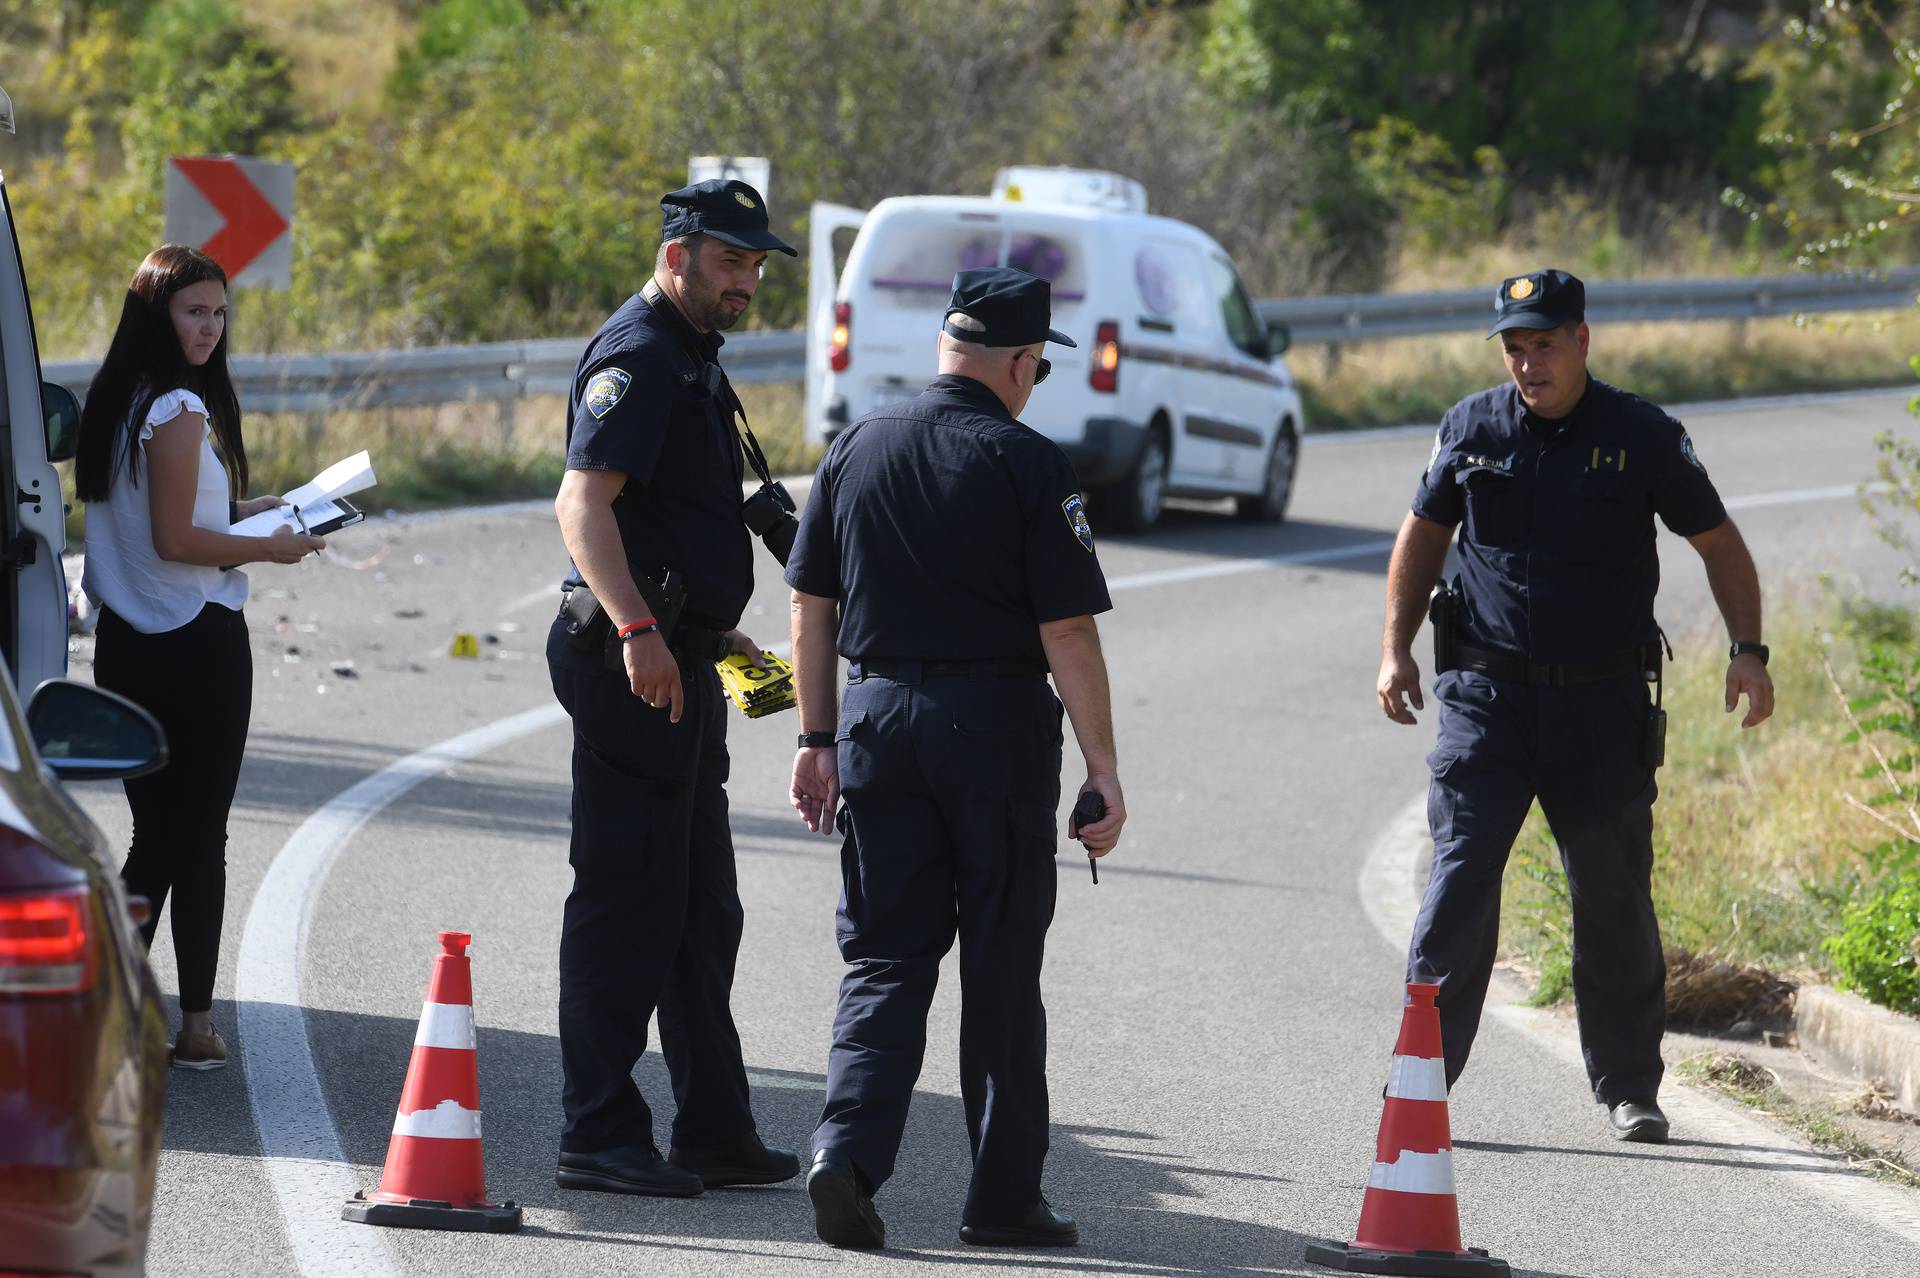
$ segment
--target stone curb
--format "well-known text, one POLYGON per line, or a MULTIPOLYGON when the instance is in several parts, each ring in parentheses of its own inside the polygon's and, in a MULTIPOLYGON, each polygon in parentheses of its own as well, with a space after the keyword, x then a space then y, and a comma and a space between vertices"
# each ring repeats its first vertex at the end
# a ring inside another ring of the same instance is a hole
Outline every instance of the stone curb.
POLYGON ((1894 1103, 1909 1113, 1920 1112, 1920 1019, 1879 1007, 1858 996, 1826 986, 1808 985, 1799 988, 1795 1000, 1795 1024, 1802 1046, 1844 1064, 1852 1074, 1865 1079, 1883 1081, 1894 1092, 1894 1103))

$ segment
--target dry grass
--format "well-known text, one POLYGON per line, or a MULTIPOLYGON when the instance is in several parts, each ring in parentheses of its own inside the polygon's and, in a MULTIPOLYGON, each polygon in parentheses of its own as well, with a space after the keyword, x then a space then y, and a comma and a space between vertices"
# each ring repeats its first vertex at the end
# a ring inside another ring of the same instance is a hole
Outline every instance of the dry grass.
MULTIPOLYGON (((1611 325, 1595 327, 1589 364, 1595 376, 1659 403, 1905 383, 1912 381, 1911 353, 1920 348, 1920 309, 1892 312, 1728 322, 1611 325)), ((1302 384, 1310 427, 1323 429, 1436 421, 1458 399, 1506 378, 1497 348, 1475 333, 1330 348, 1306 345, 1288 357, 1302 384)))
MULTIPOLYGON (((1778 709, 1770 722, 1744 732, 1723 710, 1724 638, 1708 626, 1676 640, 1677 662, 1670 667, 1665 702, 1671 715, 1668 748, 1655 815, 1654 897, 1665 943, 1684 954, 1677 968, 1688 1021, 1723 1024, 1757 1010, 1733 1006, 1765 994, 1775 972, 1797 979, 1825 976, 1829 966, 1819 947, 1837 919, 1837 900, 1863 867, 1861 852, 1882 837, 1872 820, 1845 804, 1843 794, 1859 790, 1860 752, 1842 743, 1848 724, 1821 670, 1814 599, 1779 611, 1770 631, 1778 709)), ((1545 1002, 1563 996, 1568 928, 1564 878, 1547 824, 1536 807, 1518 839, 1503 898, 1502 948, 1524 966, 1542 971, 1545 1002)), ((1842 671, 1852 667, 1849 644, 1844 636, 1829 636, 1842 671)))
POLYGON ((323 120, 376 105, 388 76, 397 63, 400 48, 413 40, 418 23, 390 0, 248 0, 243 7, 248 21, 289 59, 296 96, 306 113, 323 120))

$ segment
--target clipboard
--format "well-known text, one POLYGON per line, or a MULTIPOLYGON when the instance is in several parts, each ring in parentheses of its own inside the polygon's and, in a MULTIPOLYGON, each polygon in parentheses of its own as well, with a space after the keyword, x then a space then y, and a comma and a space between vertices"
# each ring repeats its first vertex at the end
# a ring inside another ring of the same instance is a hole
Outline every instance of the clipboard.
POLYGON ((302 531, 315 536, 324 536, 343 528, 365 522, 365 513, 343 498, 336 498, 321 507, 330 512, 326 518, 310 526, 306 522, 299 507, 292 508, 295 521, 302 531))

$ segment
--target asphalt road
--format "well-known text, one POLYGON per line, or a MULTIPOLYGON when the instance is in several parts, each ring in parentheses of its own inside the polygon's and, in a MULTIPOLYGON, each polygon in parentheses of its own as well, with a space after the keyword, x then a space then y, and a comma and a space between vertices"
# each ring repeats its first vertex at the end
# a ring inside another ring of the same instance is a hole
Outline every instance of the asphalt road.
MULTIPOLYGON (((1299 1273, 1306 1240, 1352 1236, 1399 1014, 1402 944, 1361 886, 1363 864, 1422 789, 1432 718, 1412 730, 1386 723, 1373 701, 1385 551, 1430 446, 1426 431, 1309 440, 1291 519, 1271 529, 1183 510, 1152 536, 1100 542, 1117 609, 1104 620, 1131 823, 1096 887, 1067 843, 1047 971, 1054 1140, 1046 1181, 1052 1201, 1081 1220, 1082 1246, 1062 1253, 980 1252, 956 1241, 967 1149, 954 1060, 959 1000, 949 960, 899 1173, 880 1198, 893 1246, 874 1257, 819 1245, 799 1184, 672 1202, 561 1192, 551 1182, 559 1127, 555 968, 560 907, 567 888, 567 731, 552 707, 541 651, 564 559, 549 510, 534 506, 374 524, 338 536, 323 561, 254 570, 255 725, 230 832, 228 920, 214 1017, 240 1050, 235 1069, 172 1078, 152 1274, 647 1274, 940 1272, 1299 1273), (526 1229, 510 1238, 379 1230, 336 1221, 345 1190, 377 1181, 440 928, 471 930, 489 1190, 526 1206, 526 1229), (458 631, 484 636, 478 661, 444 655, 458 631), (382 772, 419 751, 474 732, 450 752, 382 772)), ((1623 1147, 1610 1140, 1565 1044, 1509 1013, 1491 1015, 1451 1106, 1464 1233, 1526 1273, 1561 1275, 1810 1275, 1915 1272, 1920 1230, 1882 1188, 1703 1097, 1690 1101, 1668 1148, 1623 1147)), ((784 803, 793 721, 732 722, 733 820, 747 923, 734 1000, 764 1136, 803 1147, 817 1113, 839 959, 832 942, 838 843, 807 834, 784 803)), ((1753 544, 1771 593, 1813 595, 1818 576, 1893 596, 1895 559, 1872 537, 1850 488, 1871 471, 1874 432, 1907 422, 1902 394, 1692 411, 1696 446, 1753 544)), ((1677 640, 1716 643, 1717 625, 1692 551, 1663 533, 1662 620, 1677 640)), ((766 645, 785 639, 785 594, 766 558, 746 628, 766 645)), ((128 826, 117 789, 91 787, 83 802, 116 840, 128 826)), ((672 1103, 657 1055, 640 1072, 657 1106, 672 1103)), ((165 934, 153 956, 164 986, 174 983, 165 934)))

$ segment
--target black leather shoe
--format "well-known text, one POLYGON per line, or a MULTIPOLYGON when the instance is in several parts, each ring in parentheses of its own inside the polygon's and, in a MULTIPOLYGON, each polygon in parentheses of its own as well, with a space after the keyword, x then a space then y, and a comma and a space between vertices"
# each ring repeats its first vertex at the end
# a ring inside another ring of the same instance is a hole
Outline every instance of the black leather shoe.
POLYGON ((1609 1126, 1618 1139, 1629 1142, 1663 1144, 1667 1142, 1669 1134, 1669 1122, 1653 1097, 1626 1099, 1610 1107, 1609 1126))
POLYGON ((1078 1240, 1077 1224, 1073 1219, 1053 1210, 1043 1196, 1025 1215, 1014 1221, 988 1224, 963 1223, 959 1231, 962 1241, 979 1246, 1046 1246, 1067 1247, 1076 1245, 1078 1240))
POLYGON ((799 1156, 789 1151, 766 1147, 757 1133, 749 1132, 738 1140, 717 1148, 671 1147, 668 1156, 668 1165, 696 1173, 707 1189, 738 1185, 767 1185, 788 1181, 800 1172, 799 1156))
POLYGON ((705 1187, 700 1177, 693 1172, 669 1166, 652 1144, 627 1146, 590 1153, 560 1152, 555 1181, 561 1188, 665 1197, 695 1197, 703 1193, 705 1187))
POLYGON ((885 1226, 850 1162, 838 1152, 828 1149, 817 1154, 807 1179, 807 1191, 813 1208, 817 1235, 823 1241, 842 1248, 872 1249, 884 1247, 885 1226))

